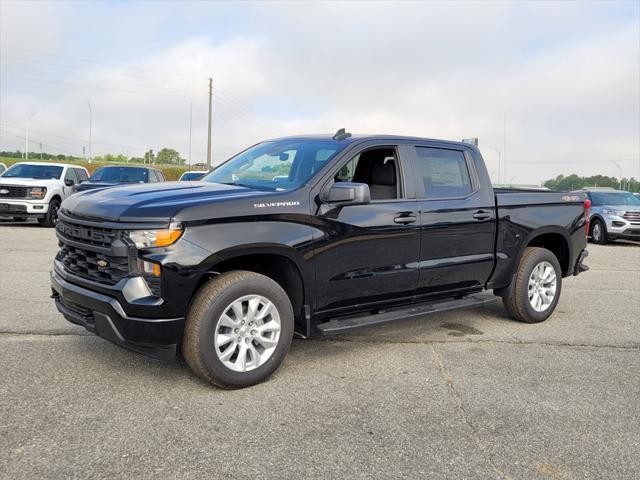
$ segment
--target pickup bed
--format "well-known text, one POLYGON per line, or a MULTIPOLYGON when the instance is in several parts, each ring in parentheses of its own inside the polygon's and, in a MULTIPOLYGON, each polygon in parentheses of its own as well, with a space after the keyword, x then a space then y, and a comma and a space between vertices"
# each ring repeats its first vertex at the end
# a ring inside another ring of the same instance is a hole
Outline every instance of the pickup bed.
POLYGON ((532 323, 546 320, 557 306, 563 279, 588 269, 584 264, 589 205, 584 195, 541 191, 493 190, 479 149, 466 143, 397 136, 353 136, 340 130, 336 135, 291 137, 263 142, 240 153, 197 182, 167 182, 81 192, 63 201, 56 230, 60 245, 51 274, 52 291, 58 310, 68 319, 125 348, 167 361, 180 352, 194 372, 205 380, 225 388, 245 387, 265 380, 282 363, 294 334, 304 338, 342 333, 356 328, 447 310, 481 305, 501 297, 508 312, 517 320, 532 323))

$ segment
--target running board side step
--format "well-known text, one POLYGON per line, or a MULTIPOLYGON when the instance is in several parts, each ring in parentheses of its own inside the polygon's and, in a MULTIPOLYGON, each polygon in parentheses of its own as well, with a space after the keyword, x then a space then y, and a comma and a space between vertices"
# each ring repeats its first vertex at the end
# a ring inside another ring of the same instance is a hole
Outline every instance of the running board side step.
POLYGON ((497 301, 499 297, 489 294, 472 294, 459 299, 448 299, 430 302, 399 309, 388 310, 375 314, 369 314, 336 318, 319 324, 315 327, 317 332, 322 336, 330 336, 349 332, 355 329, 373 326, 398 320, 403 320, 454 310, 483 306, 497 301))

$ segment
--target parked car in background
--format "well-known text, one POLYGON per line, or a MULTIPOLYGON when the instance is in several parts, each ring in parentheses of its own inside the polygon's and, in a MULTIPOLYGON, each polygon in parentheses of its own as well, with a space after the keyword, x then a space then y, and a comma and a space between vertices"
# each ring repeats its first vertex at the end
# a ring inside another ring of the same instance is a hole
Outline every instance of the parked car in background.
POLYGON ((204 177, 208 172, 206 171, 188 171, 183 173, 179 179, 179 181, 197 181, 204 177))
POLYGON ((640 240, 640 198, 632 193, 608 188, 585 188, 579 192, 585 192, 591 203, 590 237, 594 243, 603 244, 613 240, 620 239, 640 240))
POLYGON ((149 167, 119 166, 105 166, 96 170, 89 179, 74 187, 74 192, 84 191, 98 188, 113 187, 118 185, 142 183, 153 183, 166 181, 163 173, 161 170, 149 167))
POLYGON ((2 174, 5 170, 6 172, 7 168, 5 164, 4 163, 0 163, 0 174, 2 174))
POLYGON ((8 216, 17 221, 23 221, 29 218, 37 218, 42 226, 53 227, 57 221, 57 215, 61 202, 73 193, 73 187, 89 177, 88 172, 85 168, 73 165, 65 164, 37 162, 20 162, 13 165, 0 175, 0 216, 8 216))

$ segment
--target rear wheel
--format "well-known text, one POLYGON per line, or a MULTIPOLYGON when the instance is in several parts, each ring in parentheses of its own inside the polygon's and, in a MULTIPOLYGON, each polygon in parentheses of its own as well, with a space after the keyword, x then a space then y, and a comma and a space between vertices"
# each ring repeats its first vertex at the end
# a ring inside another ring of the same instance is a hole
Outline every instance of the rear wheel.
POLYGON ((281 364, 289 349, 293 337, 294 319, 290 300, 280 285, 268 277, 249 271, 232 271, 214 278, 199 291, 187 315, 182 349, 186 362, 199 377, 221 388, 243 388, 265 381, 281 364))
POLYGON ((554 311, 560 296, 562 281, 562 271, 557 258, 552 252, 544 248, 528 247, 523 254, 509 295, 503 297, 503 302, 510 315, 520 321, 527 323, 537 323, 546 320, 554 311))
POLYGON ((55 198, 50 201, 49 207, 47 213, 43 219, 39 219, 40 224, 45 227, 55 227, 58 220, 58 211, 60 207, 60 200, 55 198))
POLYGON ((593 242, 599 244, 604 244, 608 243, 606 227, 601 220, 595 219, 592 226, 591 231, 591 237, 593 242))

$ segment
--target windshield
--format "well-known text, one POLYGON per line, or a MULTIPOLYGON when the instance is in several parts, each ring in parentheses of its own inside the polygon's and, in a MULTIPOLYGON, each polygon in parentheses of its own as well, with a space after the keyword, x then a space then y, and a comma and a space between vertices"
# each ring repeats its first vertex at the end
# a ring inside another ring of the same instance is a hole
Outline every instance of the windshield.
POLYGON ((185 181, 194 180, 198 180, 202 178, 206 173, 207 172, 187 172, 189 173, 184 173, 180 179, 180 180, 185 181))
POLYGON ((101 167, 89 179, 89 181, 94 182, 119 183, 146 183, 148 180, 148 169, 132 167, 101 167))
POLYGON ((21 178, 44 179, 60 179, 64 167, 58 166, 34 164, 15 164, 5 171, 2 175, 3 178, 21 178))
POLYGON ((592 203, 594 206, 613 205, 625 205, 640 206, 640 198, 639 198, 628 192, 592 192, 591 195, 592 199, 592 203))
POLYGON ((282 191, 292 190, 302 185, 332 159, 347 143, 330 140, 306 140, 286 139, 261 143, 248 149, 220 166, 204 177, 202 181, 239 185, 259 189, 282 191))

